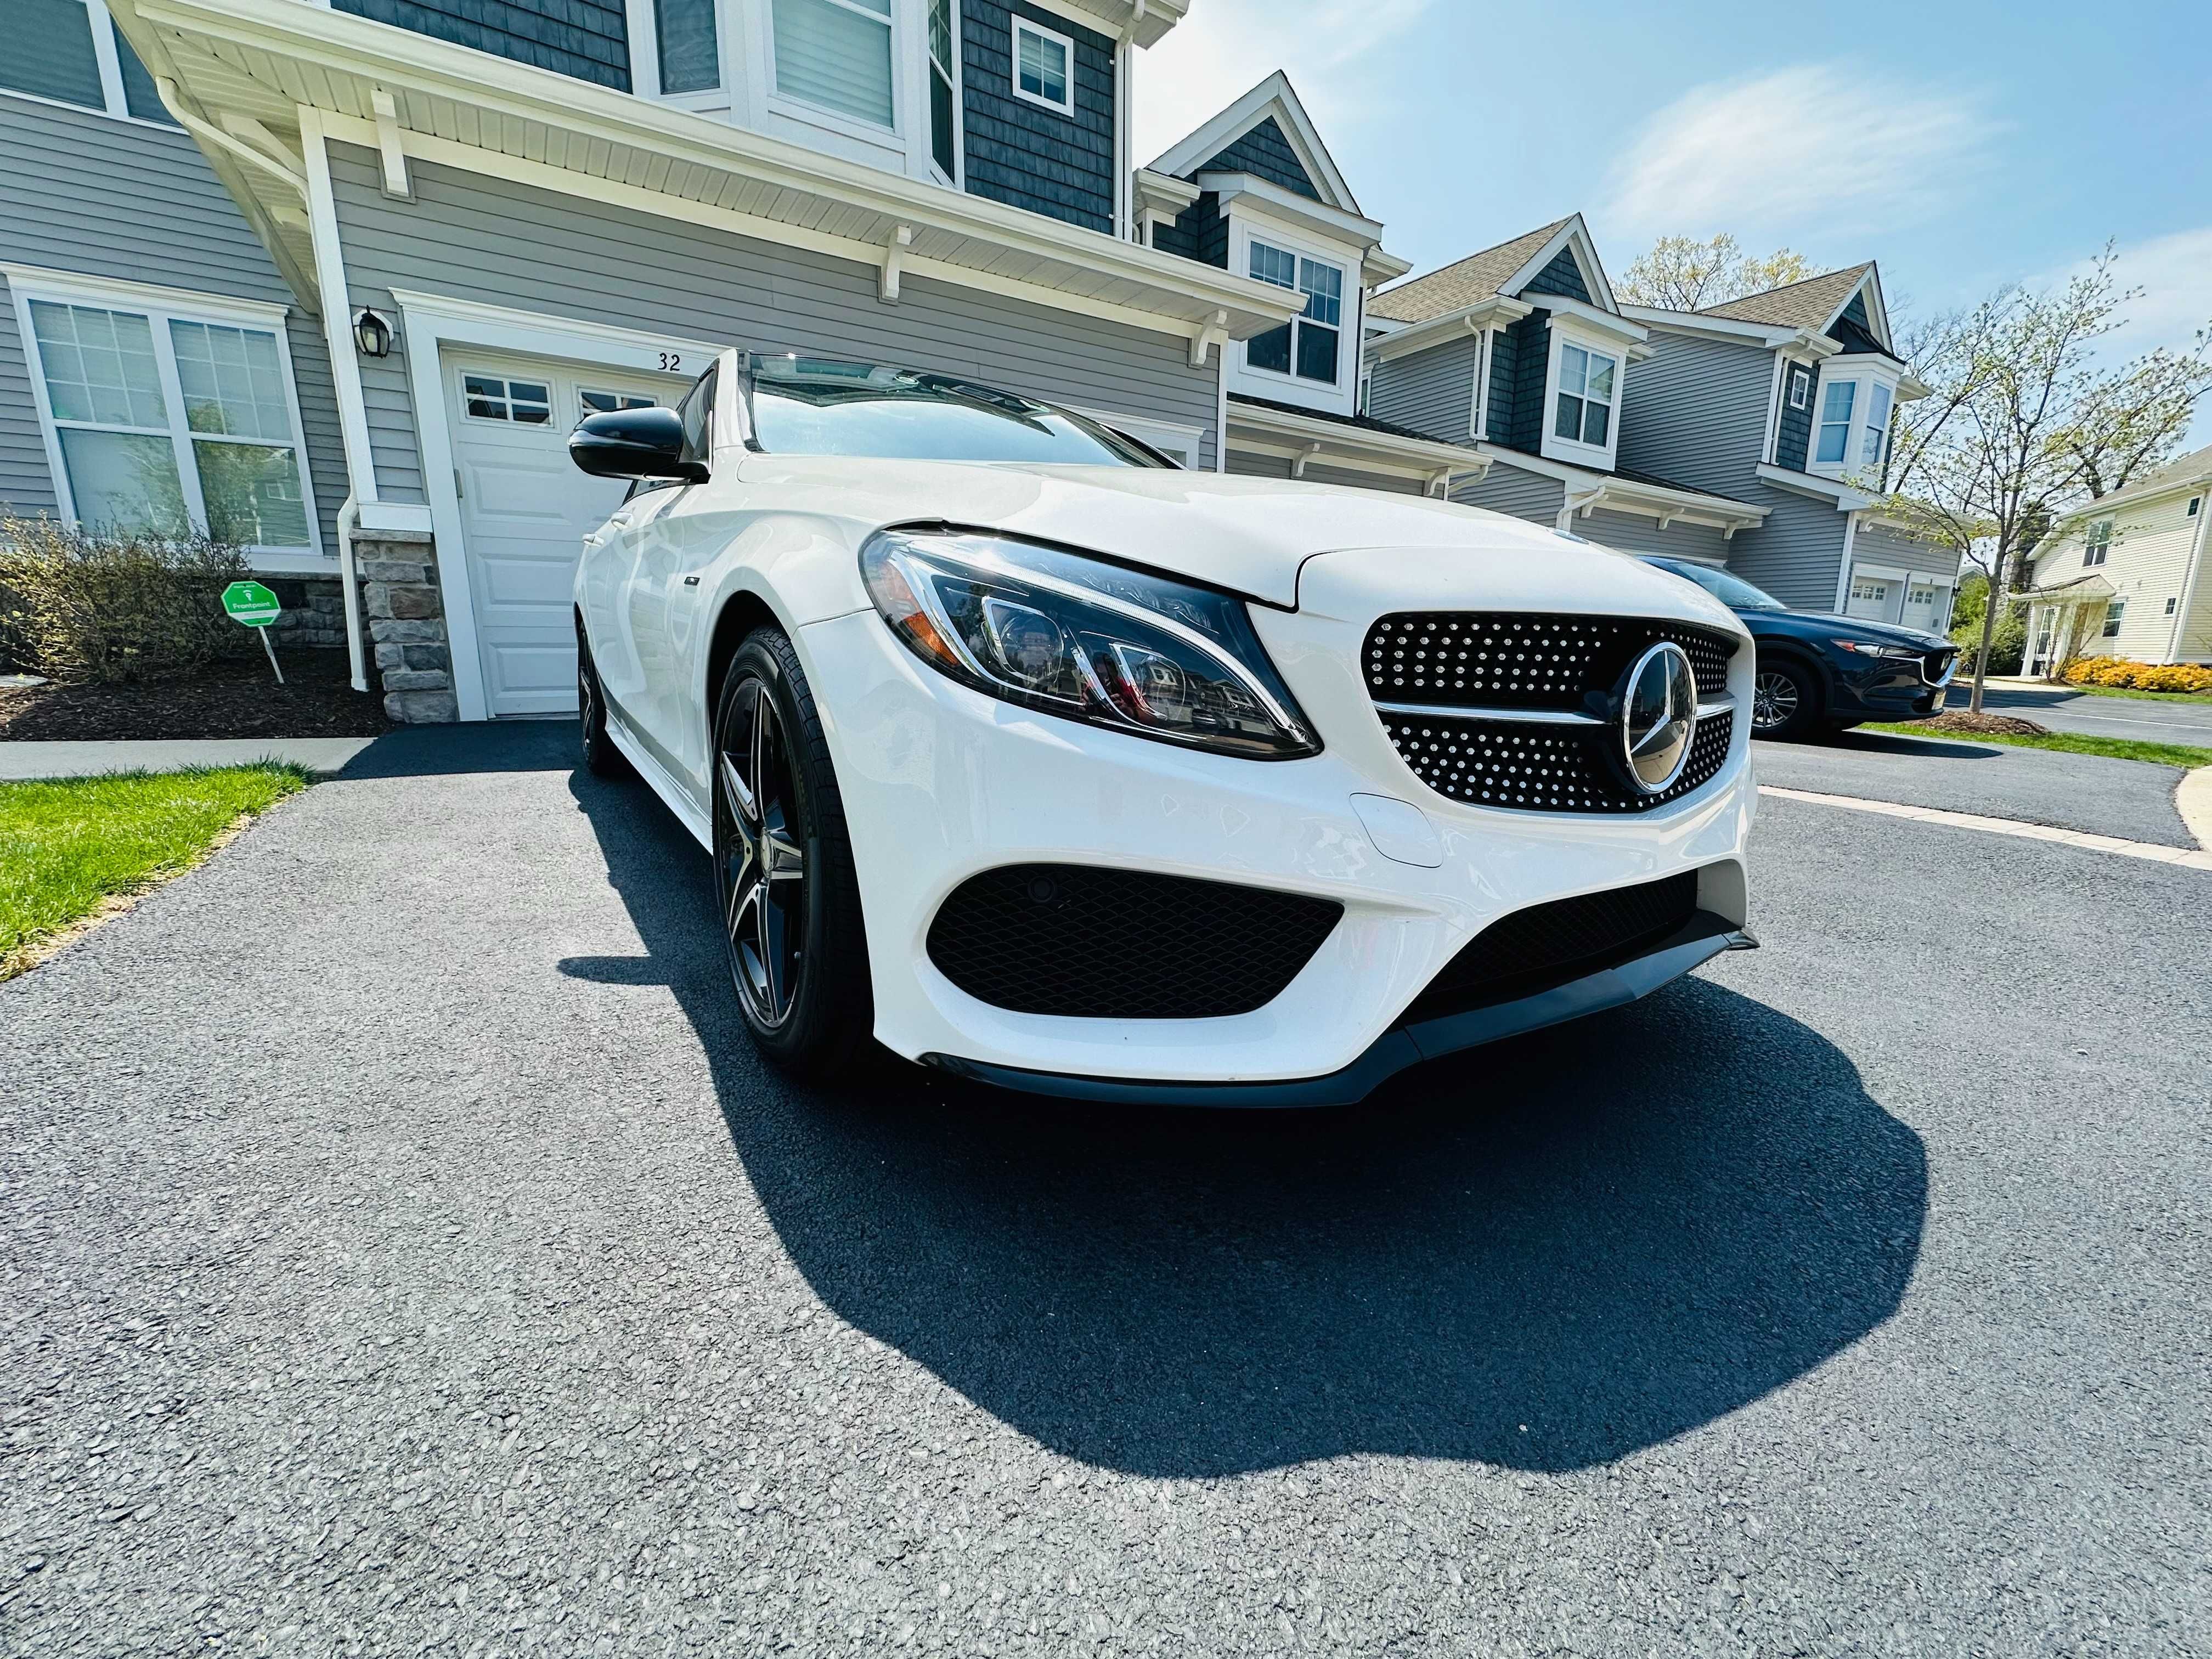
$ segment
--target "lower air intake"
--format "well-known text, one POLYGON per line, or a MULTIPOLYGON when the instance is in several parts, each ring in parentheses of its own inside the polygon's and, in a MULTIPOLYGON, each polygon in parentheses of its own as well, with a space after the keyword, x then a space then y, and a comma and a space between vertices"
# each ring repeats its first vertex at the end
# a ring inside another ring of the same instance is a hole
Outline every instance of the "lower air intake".
POLYGON ((1662 879, 1534 905, 1502 916, 1468 942, 1434 978, 1401 1021, 1407 1024, 1533 994, 1642 956, 1686 926, 1697 913, 1698 873, 1687 872, 1662 879))
POLYGON ((968 878, 947 897, 931 924, 927 946, 930 959, 955 986, 981 1001, 1016 1012, 1097 1018, 1202 1018, 1247 1013, 1279 995, 1321 945, 1343 913, 1340 903, 1300 895, 1184 878, 1078 866, 1030 864, 1000 867, 968 878))

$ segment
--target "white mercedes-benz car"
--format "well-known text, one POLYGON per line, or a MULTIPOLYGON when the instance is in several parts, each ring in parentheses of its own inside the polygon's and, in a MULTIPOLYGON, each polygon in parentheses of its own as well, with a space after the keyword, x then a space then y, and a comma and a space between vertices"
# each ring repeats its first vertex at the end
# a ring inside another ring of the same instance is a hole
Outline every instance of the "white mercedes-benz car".
POLYGON ((737 1006, 764 1053, 799 1073, 826 1073, 877 1041, 905 1058, 1003 1086, 1096 1099, 1300 1105, 1353 1101, 1411 1062, 1633 1000, 1726 949, 1748 946, 1744 848, 1755 805, 1747 742, 1754 652, 1734 614, 1690 583, 1566 534, 1432 499, 1188 471, 1092 419, 952 376, 836 361, 726 352, 680 405, 592 415, 569 441, 585 471, 638 481, 623 507, 586 542, 575 587, 584 757, 594 772, 635 768, 712 854, 737 1006))

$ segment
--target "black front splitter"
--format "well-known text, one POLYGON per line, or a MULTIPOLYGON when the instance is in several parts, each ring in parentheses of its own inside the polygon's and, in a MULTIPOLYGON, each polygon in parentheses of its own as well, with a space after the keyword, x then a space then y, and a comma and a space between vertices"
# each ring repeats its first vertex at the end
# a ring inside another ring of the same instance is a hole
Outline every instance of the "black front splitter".
POLYGON ((1350 1065, 1334 1073, 1307 1079, 1245 1083, 1146 1081, 1067 1075, 1016 1068, 935 1053, 921 1055, 921 1063, 964 1079, 1021 1092, 1116 1104, 1288 1109, 1355 1104, 1394 1074, 1414 1064, 1638 1000, 1723 951, 1759 948, 1756 938, 1709 912, 1700 911, 1679 931, 1643 956, 1522 998, 1394 1028, 1350 1065))

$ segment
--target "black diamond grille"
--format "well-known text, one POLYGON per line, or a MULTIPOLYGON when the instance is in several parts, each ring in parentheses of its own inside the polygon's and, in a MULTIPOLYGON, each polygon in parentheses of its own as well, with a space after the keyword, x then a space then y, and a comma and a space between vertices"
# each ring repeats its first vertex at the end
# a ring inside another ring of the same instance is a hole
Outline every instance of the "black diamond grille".
POLYGON ((1726 761, 1733 725, 1733 711, 1721 710, 1698 720, 1685 769, 1674 785, 1659 793, 1644 794, 1630 787, 1611 758, 1618 735, 1611 723, 1595 724, 1456 719, 1441 716, 1385 714, 1382 722, 1401 757, 1425 784, 1451 799, 1474 805, 1518 810, 1590 813, 1644 811, 1681 798, 1715 776, 1726 761))
POLYGON ((1306 896, 1172 876, 1076 866, 1030 864, 1000 867, 968 878, 949 896, 933 919, 927 939, 928 957, 954 985, 984 1002, 1018 1012, 1104 1018, 1196 1018, 1249 1013, 1278 996, 1323 942, 1343 913, 1340 903, 1306 896))
POLYGON ((1727 665, 1739 642, 1729 635, 1652 619, 1522 613, 1420 612, 1389 614, 1374 623, 1364 642, 1363 666, 1370 695, 1379 702, 1452 704, 1568 710, 1581 708, 1589 695, 1609 696, 1635 656, 1662 638, 1680 644, 1690 657, 1700 696, 1713 698, 1725 693, 1727 665))
POLYGON ((1530 994, 1636 958, 1683 927, 1696 915, 1697 873, 1688 872, 1659 880, 1534 905, 1499 918, 1467 944, 1437 974, 1401 1021, 1411 1024, 1530 994))

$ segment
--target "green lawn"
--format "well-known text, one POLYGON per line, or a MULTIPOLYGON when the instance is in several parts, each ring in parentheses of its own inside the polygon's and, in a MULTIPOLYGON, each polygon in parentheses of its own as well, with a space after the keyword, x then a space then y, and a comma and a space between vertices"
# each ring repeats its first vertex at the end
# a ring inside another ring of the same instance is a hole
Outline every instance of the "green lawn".
POLYGON ((0 782, 0 980, 21 972, 36 959, 40 944, 100 908, 111 896, 135 894, 198 862, 228 827, 307 786, 310 774, 290 765, 266 763, 249 766, 110 775, 87 779, 0 782))
POLYGON ((2212 748, 2056 732, 2035 735, 1931 731, 1917 723, 1869 723, 1859 729, 1937 741, 2003 744, 2146 762, 2189 769, 2212 765, 2212 748))
POLYGON ((2212 694, 2191 692, 2161 692, 2127 687, 2111 687, 2097 685, 2068 685, 2063 689, 2091 696, 2174 702, 2191 702, 2202 704, 2212 701, 2212 694))

